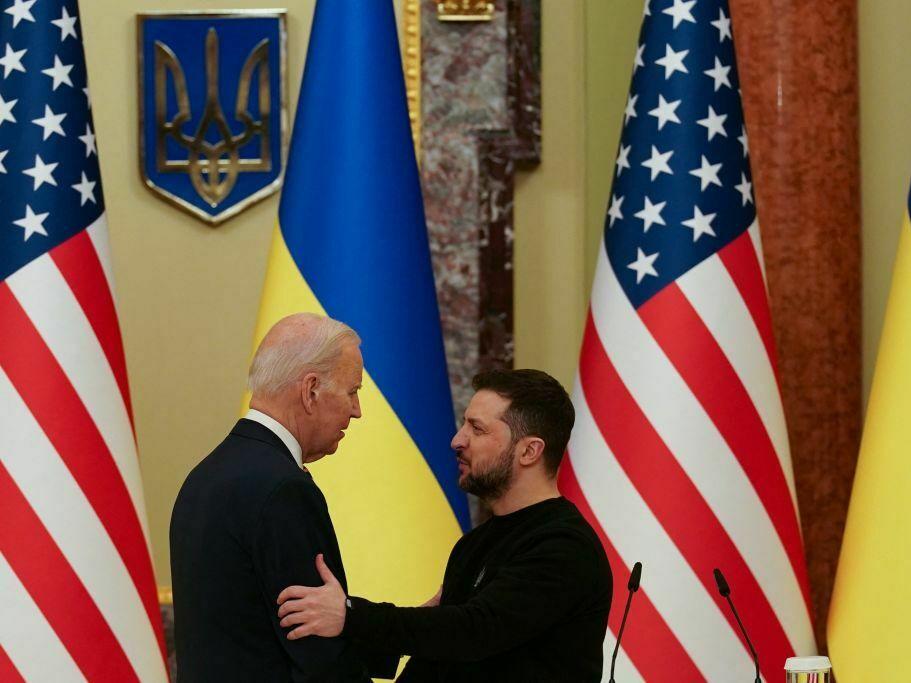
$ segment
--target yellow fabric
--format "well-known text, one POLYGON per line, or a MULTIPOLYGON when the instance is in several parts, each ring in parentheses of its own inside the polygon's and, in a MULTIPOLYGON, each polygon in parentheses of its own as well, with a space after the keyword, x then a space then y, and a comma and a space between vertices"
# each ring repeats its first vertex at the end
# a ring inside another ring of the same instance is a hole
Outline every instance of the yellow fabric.
MULTIPOLYGON (((434 595, 442 583, 443 573, 450 550, 462 533, 456 519, 427 462, 366 370, 360 396, 363 418, 352 422, 336 453, 307 466, 325 495, 340 545, 351 594, 401 605, 418 605, 434 595)), ((297 312, 326 313, 301 275, 288 250, 280 231, 275 229, 254 343, 254 349, 272 325, 284 316, 297 312)), ((244 400, 244 412, 249 402, 248 394, 244 400)))
POLYGON ((911 681, 911 659, 904 655, 911 637, 911 509, 911 223, 906 216, 901 234, 890 296, 880 346, 828 623, 829 649, 835 675, 840 683, 862 683, 866 681, 911 681))

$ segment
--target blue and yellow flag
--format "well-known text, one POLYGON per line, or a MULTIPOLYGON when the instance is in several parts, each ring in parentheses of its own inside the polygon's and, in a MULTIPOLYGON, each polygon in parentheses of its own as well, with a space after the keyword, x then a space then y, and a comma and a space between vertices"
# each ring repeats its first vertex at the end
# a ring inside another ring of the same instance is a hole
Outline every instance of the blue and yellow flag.
POLYGON ((907 578, 911 573, 911 467, 908 462, 911 455, 911 309, 911 222, 906 207, 889 299, 879 349, 828 621, 829 654, 839 683, 852 683, 872 680, 911 681, 911 660, 901 654, 911 638, 911 583, 907 578))
POLYGON ((358 595, 405 604, 420 604, 438 590, 450 549, 470 523, 466 498, 457 486, 457 467, 449 443, 455 427, 419 179, 411 132, 392 0, 319 0, 316 7, 276 229, 271 250, 255 342, 281 317, 301 310, 325 314, 351 325, 362 336, 365 373, 361 399, 363 418, 352 423, 338 451, 310 468, 325 494, 341 546, 350 590, 358 595))

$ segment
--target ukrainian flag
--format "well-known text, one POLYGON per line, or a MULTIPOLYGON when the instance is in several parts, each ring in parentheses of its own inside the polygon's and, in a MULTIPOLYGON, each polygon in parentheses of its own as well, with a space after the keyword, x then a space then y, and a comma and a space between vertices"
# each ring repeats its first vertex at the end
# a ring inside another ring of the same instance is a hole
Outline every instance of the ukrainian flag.
POLYGON ((901 233, 891 289, 872 388, 828 622, 829 651, 838 683, 852 683, 874 680, 911 681, 911 659, 903 654, 911 638, 911 534, 908 529, 911 524, 911 220, 906 212, 901 233))
POLYGON ((350 589, 359 596, 415 605, 432 596, 440 586, 449 551, 470 523, 466 497, 457 487, 457 464, 449 445, 455 426, 417 166, 410 127, 392 0, 319 0, 316 6, 279 213, 268 264, 255 345, 281 317, 302 310, 328 315, 352 326, 362 338, 365 372, 361 401, 363 419, 353 422, 337 452, 310 467, 326 497, 341 547, 350 589))

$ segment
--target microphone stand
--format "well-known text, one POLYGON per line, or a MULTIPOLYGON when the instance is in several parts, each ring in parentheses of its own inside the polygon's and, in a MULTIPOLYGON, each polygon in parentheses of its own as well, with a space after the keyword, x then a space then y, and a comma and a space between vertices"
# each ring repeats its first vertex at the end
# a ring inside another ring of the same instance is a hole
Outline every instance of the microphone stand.
POLYGON ((758 656, 742 622, 730 596, 730 588, 720 570, 716 567, 713 572, 714 576, 720 595, 726 599, 735 618, 752 656, 755 667, 755 678, 754 683, 761 683, 760 670, 758 656))
POLYGON ((628 595, 616 643, 612 654, 609 683, 615 683, 614 674, 616 660, 629 611, 633 595, 639 588, 642 566, 641 562, 636 562, 631 573, 628 583, 628 595))

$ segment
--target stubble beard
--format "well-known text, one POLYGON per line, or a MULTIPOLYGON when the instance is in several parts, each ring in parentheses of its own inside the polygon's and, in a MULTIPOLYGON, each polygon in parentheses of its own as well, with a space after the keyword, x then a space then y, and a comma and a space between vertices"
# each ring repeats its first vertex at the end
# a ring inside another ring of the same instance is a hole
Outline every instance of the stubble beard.
POLYGON ((468 473, 457 483, 462 490, 475 496, 488 503, 496 500, 503 496, 510 487, 514 478, 514 472, 513 468, 515 443, 511 443, 486 470, 477 474, 468 473))

